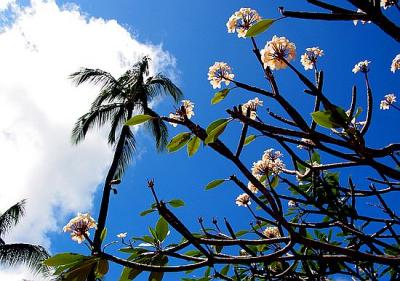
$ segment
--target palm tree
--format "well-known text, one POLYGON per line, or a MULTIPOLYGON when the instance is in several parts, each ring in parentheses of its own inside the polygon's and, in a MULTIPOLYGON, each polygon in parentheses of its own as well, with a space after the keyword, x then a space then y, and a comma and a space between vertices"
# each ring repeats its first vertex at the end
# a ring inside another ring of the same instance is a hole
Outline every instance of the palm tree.
POLYGON ((91 105, 89 112, 80 117, 73 128, 72 135, 72 141, 76 144, 83 140, 87 134, 88 130, 96 126, 100 127, 107 123, 111 124, 108 136, 108 143, 115 146, 114 157, 105 180, 101 205, 98 220, 98 225, 93 242, 93 251, 95 252, 100 250, 101 243, 100 238, 101 233, 104 228, 108 210, 109 199, 113 181, 121 178, 128 164, 135 149, 135 140, 134 135, 129 126, 124 125, 127 120, 131 118, 133 114, 145 114, 155 117, 146 123, 156 139, 156 146, 158 150, 163 150, 167 144, 168 134, 167 127, 158 114, 149 107, 149 103, 156 97, 162 95, 170 95, 176 103, 181 99, 183 95, 180 89, 176 86, 166 77, 160 74, 149 77, 149 64, 150 58, 145 56, 130 69, 117 79, 107 72, 99 69, 93 69, 83 68, 69 76, 78 85, 85 83, 92 83, 101 86, 100 92, 98 96, 91 105), (118 138, 117 135, 118 129, 121 129, 118 138))
POLYGON ((18 223, 25 212, 24 205, 25 207, 25 200, 22 200, 11 207, 0 215, 0 264, 10 266, 21 264, 27 265, 28 267, 36 272, 47 273, 47 267, 43 266, 41 262, 49 256, 43 247, 35 245, 20 243, 6 244, 3 239, 5 234, 9 232, 12 227, 18 223))

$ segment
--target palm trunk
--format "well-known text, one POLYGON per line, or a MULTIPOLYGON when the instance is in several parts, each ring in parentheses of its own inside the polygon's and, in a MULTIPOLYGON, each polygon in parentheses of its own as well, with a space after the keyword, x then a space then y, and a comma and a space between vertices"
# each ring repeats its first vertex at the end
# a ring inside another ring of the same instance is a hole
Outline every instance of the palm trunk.
MULTIPOLYGON (((101 203, 99 214, 97 222, 97 227, 94 238, 93 242, 92 255, 101 251, 101 246, 102 242, 100 238, 103 230, 104 230, 108 212, 110 196, 111 191, 112 187, 111 183, 117 170, 119 161, 122 155, 125 140, 129 130, 129 126, 124 125, 121 131, 117 145, 114 154, 113 160, 106 177, 104 185, 101 203)), ((129 107, 128 110, 127 120, 129 120, 132 116, 133 107, 129 107)), ((93 271, 89 276, 87 280, 90 281, 95 281, 95 275, 93 271)))

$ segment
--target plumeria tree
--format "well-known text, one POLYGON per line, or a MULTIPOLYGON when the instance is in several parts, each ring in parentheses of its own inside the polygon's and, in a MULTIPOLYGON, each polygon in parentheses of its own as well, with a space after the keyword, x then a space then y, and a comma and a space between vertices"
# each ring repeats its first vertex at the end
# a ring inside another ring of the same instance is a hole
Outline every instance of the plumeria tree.
MULTIPOLYGON (((351 101, 350 105, 336 105, 324 91, 324 73, 319 64, 324 55, 322 48, 310 46, 302 52, 288 38, 276 35, 259 47, 256 37, 262 35, 265 30, 273 30, 275 23, 290 17, 314 20, 337 20, 371 22, 396 41, 400 40, 400 28, 384 14, 386 9, 400 9, 397 1, 350 0, 342 7, 318 0, 308 0, 318 11, 300 12, 281 9, 282 18, 265 19, 256 11, 250 8, 240 8, 227 21, 227 30, 248 41, 268 85, 265 89, 237 80, 230 64, 218 61, 209 68, 208 79, 214 89, 219 89, 210 102, 215 104, 229 97, 231 90, 240 89, 256 96, 241 104, 233 105, 226 110, 225 116, 205 126, 193 122, 194 104, 186 99, 177 110, 164 116, 155 116, 144 112, 127 121, 127 125, 133 126, 156 118, 182 128, 182 132, 171 139, 167 147, 170 153, 186 147, 189 157, 197 152, 202 143, 234 165, 241 174, 232 172, 228 177, 214 180, 205 186, 207 190, 229 183, 236 186, 241 193, 234 202, 252 217, 249 229, 233 229, 230 219, 225 219, 222 224, 215 220, 209 225, 199 219, 200 233, 190 229, 173 213, 172 208, 184 204, 179 200, 164 202, 157 195, 157 188, 153 180, 147 181, 155 202, 143 215, 158 212, 160 218, 154 228, 150 227, 150 235, 128 239, 126 232, 119 234, 120 251, 128 253, 129 258, 121 258, 98 248, 90 256, 68 253, 59 254, 47 260, 45 264, 56 267, 56 273, 68 280, 86 280, 94 267, 97 278, 106 275, 109 261, 124 266, 120 281, 133 280, 143 272, 150 272, 149 280, 161 280, 167 272, 186 272, 187 276, 181 280, 327 280, 334 275, 359 280, 400 279, 400 220, 397 214, 398 210, 387 199, 399 191, 400 181, 399 159, 400 143, 395 143, 377 148, 366 139, 372 121, 374 98, 369 76, 371 63, 368 59, 357 63, 352 70, 354 75, 360 76, 365 82, 366 108, 364 114, 359 106, 359 90, 355 85, 349 94, 351 101), (279 71, 291 71, 304 86, 306 97, 314 101, 314 106, 306 117, 299 109, 301 105, 288 102, 275 77, 279 71), (273 139, 278 147, 261 150, 252 165, 243 161, 244 148, 256 139, 273 139), (274 119, 276 124, 263 121, 265 113, 262 109, 266 100, 276 102, 282 115, 267 110, 268 117, 274 119), (361 169, 363 177, 355 180, 347 173, 339 174, 350 169, 361 169), (237 137, 237 144, 234 148, 222 141, 221 136, 229 134, 231 140, 237 137), (192 270, 203 271, 202 277, 192 278, 192 270), (358 207, 367 203, 375 207, 373 211, 358 207), (169 241, 168 232, 175 231, 175 241, 169 241), (294 63, 300 52, 301 69, 294 63), (239 132, 231 124, 235 122, 242 126, 239 132), (306 72, 313 71, 313 80, 306 72)), ((94 220, 87 214, 81 214, 65 227, 79 243, 85 238, 92 249, 96 247, 88 238, 89 229, 95 226, 94 220)), ((395 93, 387 93, 380 102, 380 110, 398 110, 395 93)), ((400 53, 387 66, 395 76, 400 68, 400 53)), ((102 230, 101 240, 106 236, 102 230)))

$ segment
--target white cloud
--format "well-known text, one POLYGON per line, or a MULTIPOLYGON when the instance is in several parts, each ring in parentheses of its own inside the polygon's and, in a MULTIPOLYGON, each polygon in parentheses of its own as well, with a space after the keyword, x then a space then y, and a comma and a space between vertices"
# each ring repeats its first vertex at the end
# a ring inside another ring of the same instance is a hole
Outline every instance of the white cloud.
POLYGON ((0 0, 0 12, 9 8, 11 5, 15 4, 15 0, 0 0))
MULTIPOLYGON (((28 198, 27 213, 23 220, 7 238, 6 242, 16 241, 42 244, 49 247, 50 243, 46 236, 47 231, 60 231, 68 213, 91 210, 92 196, 103 177, 111 156, 111 151, 101 133, 92 133, 86 141, 77 147, 70 144, 70 134, 73 124, 80 115, 86 112, 98 89, 88 86, 76 88, 66 79, 68 75, 82 67, 101 68, 118 76, 140 57, 147 54, 153 57, 154 71, 164 71, 168 68, 174 69, 175 59, 159 46, 140 43, 125 29, 114 20, 107 21, 97 18, 89 18, 83 15, 74 4, 61 8, 52 0, 32 0, 31 5, 25 8, 14 7, 15 17, 11 25, 4 27, 0 35, 0 169, 2 176, 0 195, 0 210, 4 210, 23 198, 28 198)), ((0 273, 0 280, 14 280, 4 273, 0 273)), ((5 2, 0 0, 0 12, 5 2)))

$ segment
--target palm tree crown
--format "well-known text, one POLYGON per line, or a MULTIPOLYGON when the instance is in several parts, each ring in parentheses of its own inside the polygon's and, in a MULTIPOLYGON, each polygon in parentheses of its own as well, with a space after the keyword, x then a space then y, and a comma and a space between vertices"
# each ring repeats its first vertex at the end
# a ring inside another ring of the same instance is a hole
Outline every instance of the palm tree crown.
POLYGON ((25 212, 24 208, 25 200, 22 200, 8 209, 0 215, 0 264, 8 266, 13 266, 19 264, 25 264, 31 269, 37 272, 48 273, 46 267, 40 262, 49 257, 49 256, 43 247, 35 245, 20 243, 6 244, 3 239, 5 234, 7 234, 11 229, 14 226, 18 223, 25 212))
POLYGON ((100 250, 101 246, 101 241, 100 236, 105 226, 113 180, 121 178, 125 170, 131 159, 131 156, 135 148, 135 138, 129 126, 125 125, 126 121, 130 119, 134 113, 146 114, 154 117, 147 123, 156 140, 156 145, 158 150, 162 150, 167 144, 167 127, 158 114, 149 107, 149 102, 155 97, 161 95, 170 95, 177 103, 182 97, 182 91, 176 86, 166 77, 160 74, 153 76, 149 76, 149 57, 144 57, 120 77, 116 79, 109 73, 102 70, 83 68, 79 71, 70 75, 70 78, 78 85, 86 82, 101 85, 100 93, 92 104, 89 112, 80 117, 73 128, 72 139, 74 143, 78 143, 84 139, 89 129, 95 126, 100 127, 106 123, 110 123, 110 131, 108 137, 108 142, 115 146, 115 150, 113 159, 105 180, 98 219, 98 223, 93 242, 93 253, 100 250), (117 131, 121 128, 118 139, 116 136, 117 131))
MULTIPOLYGON (((160 116, 149 107, 149 103, 154 97, 162 95, 170 95, 176 103, 181 99, 183 95, 180 89, 172 83, 170 79, 160 74, 149 76, 149 57, 144 57, 130 69, 117 79, 107 72, 99 69, 95 69, 83 68, 69 76, 78 85, 87 82, 102 86, 99 94, 92 104, 89 112, 81 116, 76 123, 72 132, 72 141, 76 144, 83 140, 87 134, 88 130, 96 126, 101 127, 106 123, 110 123, 110 130, 108 136, 108 141, 111 145, 115 145, 122 136, 124 138, 121 156, 118 160, 117 169, 114 176, 120 178, 130 161, 132 153, 135 148, 135 140, 134 135, 128 126, 124 126, 125 122, 132 117, 132 114, 146 114, 156 117, 160 116), (121 127, 123 128, 118 139, 116 134, 121 127)), ((163 150, 167 144, 168 134, 167 128, 164 122, 159 118, 155 118, 146 123, 156 140, 156 146, 158 150, 163 150)))

